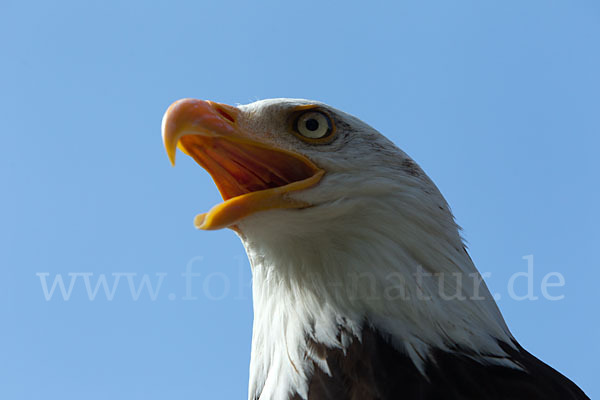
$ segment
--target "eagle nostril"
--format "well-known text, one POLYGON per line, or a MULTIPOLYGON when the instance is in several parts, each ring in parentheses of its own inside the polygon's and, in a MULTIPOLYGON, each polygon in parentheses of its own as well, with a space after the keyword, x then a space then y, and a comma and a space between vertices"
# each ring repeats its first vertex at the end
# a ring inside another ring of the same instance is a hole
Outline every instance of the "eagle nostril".
POLYGON ((220 107, 216 107, 217 110, 219 114, 228 120, 232 123, 236 123, 235 122, 234 118, 223 109, 220 107))

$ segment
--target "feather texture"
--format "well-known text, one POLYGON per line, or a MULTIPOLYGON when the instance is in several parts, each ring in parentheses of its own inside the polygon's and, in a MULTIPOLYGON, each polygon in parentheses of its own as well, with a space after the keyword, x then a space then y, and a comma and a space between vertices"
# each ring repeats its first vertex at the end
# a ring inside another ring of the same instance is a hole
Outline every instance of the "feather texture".
MULTIPOLYGON (((499 344, 505 349, 508 358, 523 367, 519 369, 479 363, 471 352, 458 349, 451 351, 434 349, 425 366, 425 374, 420 373, 409 358, 396 350, 380 333, 371 328, 363 330, 362 341, 355 341, 344 351, 337 349, 321 349, 329 365, 330 375, 317 368, 310 381, 308 395, 308 400, 393 400, 404 399, 427 400, 505 400, 582 400, 588 398, 578 387, 565 377, 530 354, 518 345, 499 344)), ((294 400, 301 400, 300 396, 295 396, 294 400)))

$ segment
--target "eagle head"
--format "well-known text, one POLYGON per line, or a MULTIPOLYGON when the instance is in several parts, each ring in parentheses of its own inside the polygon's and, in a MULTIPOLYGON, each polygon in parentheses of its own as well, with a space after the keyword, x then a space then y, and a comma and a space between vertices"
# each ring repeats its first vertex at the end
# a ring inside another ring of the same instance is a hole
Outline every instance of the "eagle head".
POLYGON ((423 375, 440 351, 454 355, 458 350, 483 363, 521 368, 506 352, 516 345, 493 299, 467 253, 451 211, 436 186, 410 157, 370 126, 355 117, 320 102, 296 99, 270 99, 236 107, 209 101, 186 99, 171 104, 162 121, 163 142, 173 163, 177 147, 210 173, 225 201, 195 218, 196 228, 207 230, 229 227, 241 237, 252 266, 253 280, 254 322, 250 376, 250 398, 272 399, 309 398, 314 375, 335 378, 341 367, 331 360, 341 360, 359 369, 367 362, 359 354, 373 357, 372 352, 354 352, 368 335, 380 338, 400 359, 404 359, 423 375))

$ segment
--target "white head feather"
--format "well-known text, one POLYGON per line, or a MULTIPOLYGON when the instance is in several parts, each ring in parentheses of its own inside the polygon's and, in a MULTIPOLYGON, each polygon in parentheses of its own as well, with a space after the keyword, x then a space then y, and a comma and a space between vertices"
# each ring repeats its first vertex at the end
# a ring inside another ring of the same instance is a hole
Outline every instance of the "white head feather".
POLYGON ((467 349, 491 362, 509 362, 500 358, 505 355, 497 340, 510 344, 512 337, 495 303, 467 253, 450 209, 437 188, 413 160, 377 131, 353 116, 314 101, 283 99, 272 99, 241 106, 242 114, 238 123, 248 132, 255 132, 258 140, 305 155, 327 173, 317 186, 290 195, 314 205, 306 209, 272 210, 251 215, 238 223, 240 235, 252 264, 255 318, 252 345, 249 395, 251 399, 260 394, 262 399, 281 399, 294 392, 306 399, 309 379, 315 364, 328 373, 327 363, 312 353, 308 339, 332 348, 345 349, 352 341, 361 340, 362 326, 371 326, 388 336, 395 347, 409 356, 418 368, 422 368, 434 348, 451 351, 457 348, 467 349), (324 145, 306 144, 287 132, 286 119, 290 109, 303 104, 318 104, 330 112, 338 129, 338 136, 332 143, 324 145))

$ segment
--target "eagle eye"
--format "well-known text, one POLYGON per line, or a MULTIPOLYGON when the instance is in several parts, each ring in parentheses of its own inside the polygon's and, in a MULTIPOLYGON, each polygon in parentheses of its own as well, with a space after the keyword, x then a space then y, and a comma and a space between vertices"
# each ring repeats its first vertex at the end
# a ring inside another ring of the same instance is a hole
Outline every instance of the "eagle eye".
POLYGON ((334 130, 333 124, 330 117, 322 111, 310 110, 299 115, 296 120, 294 125, 295 131, 303 137, 310 140, 321 139, 325 139, 331 136, 334 130))

